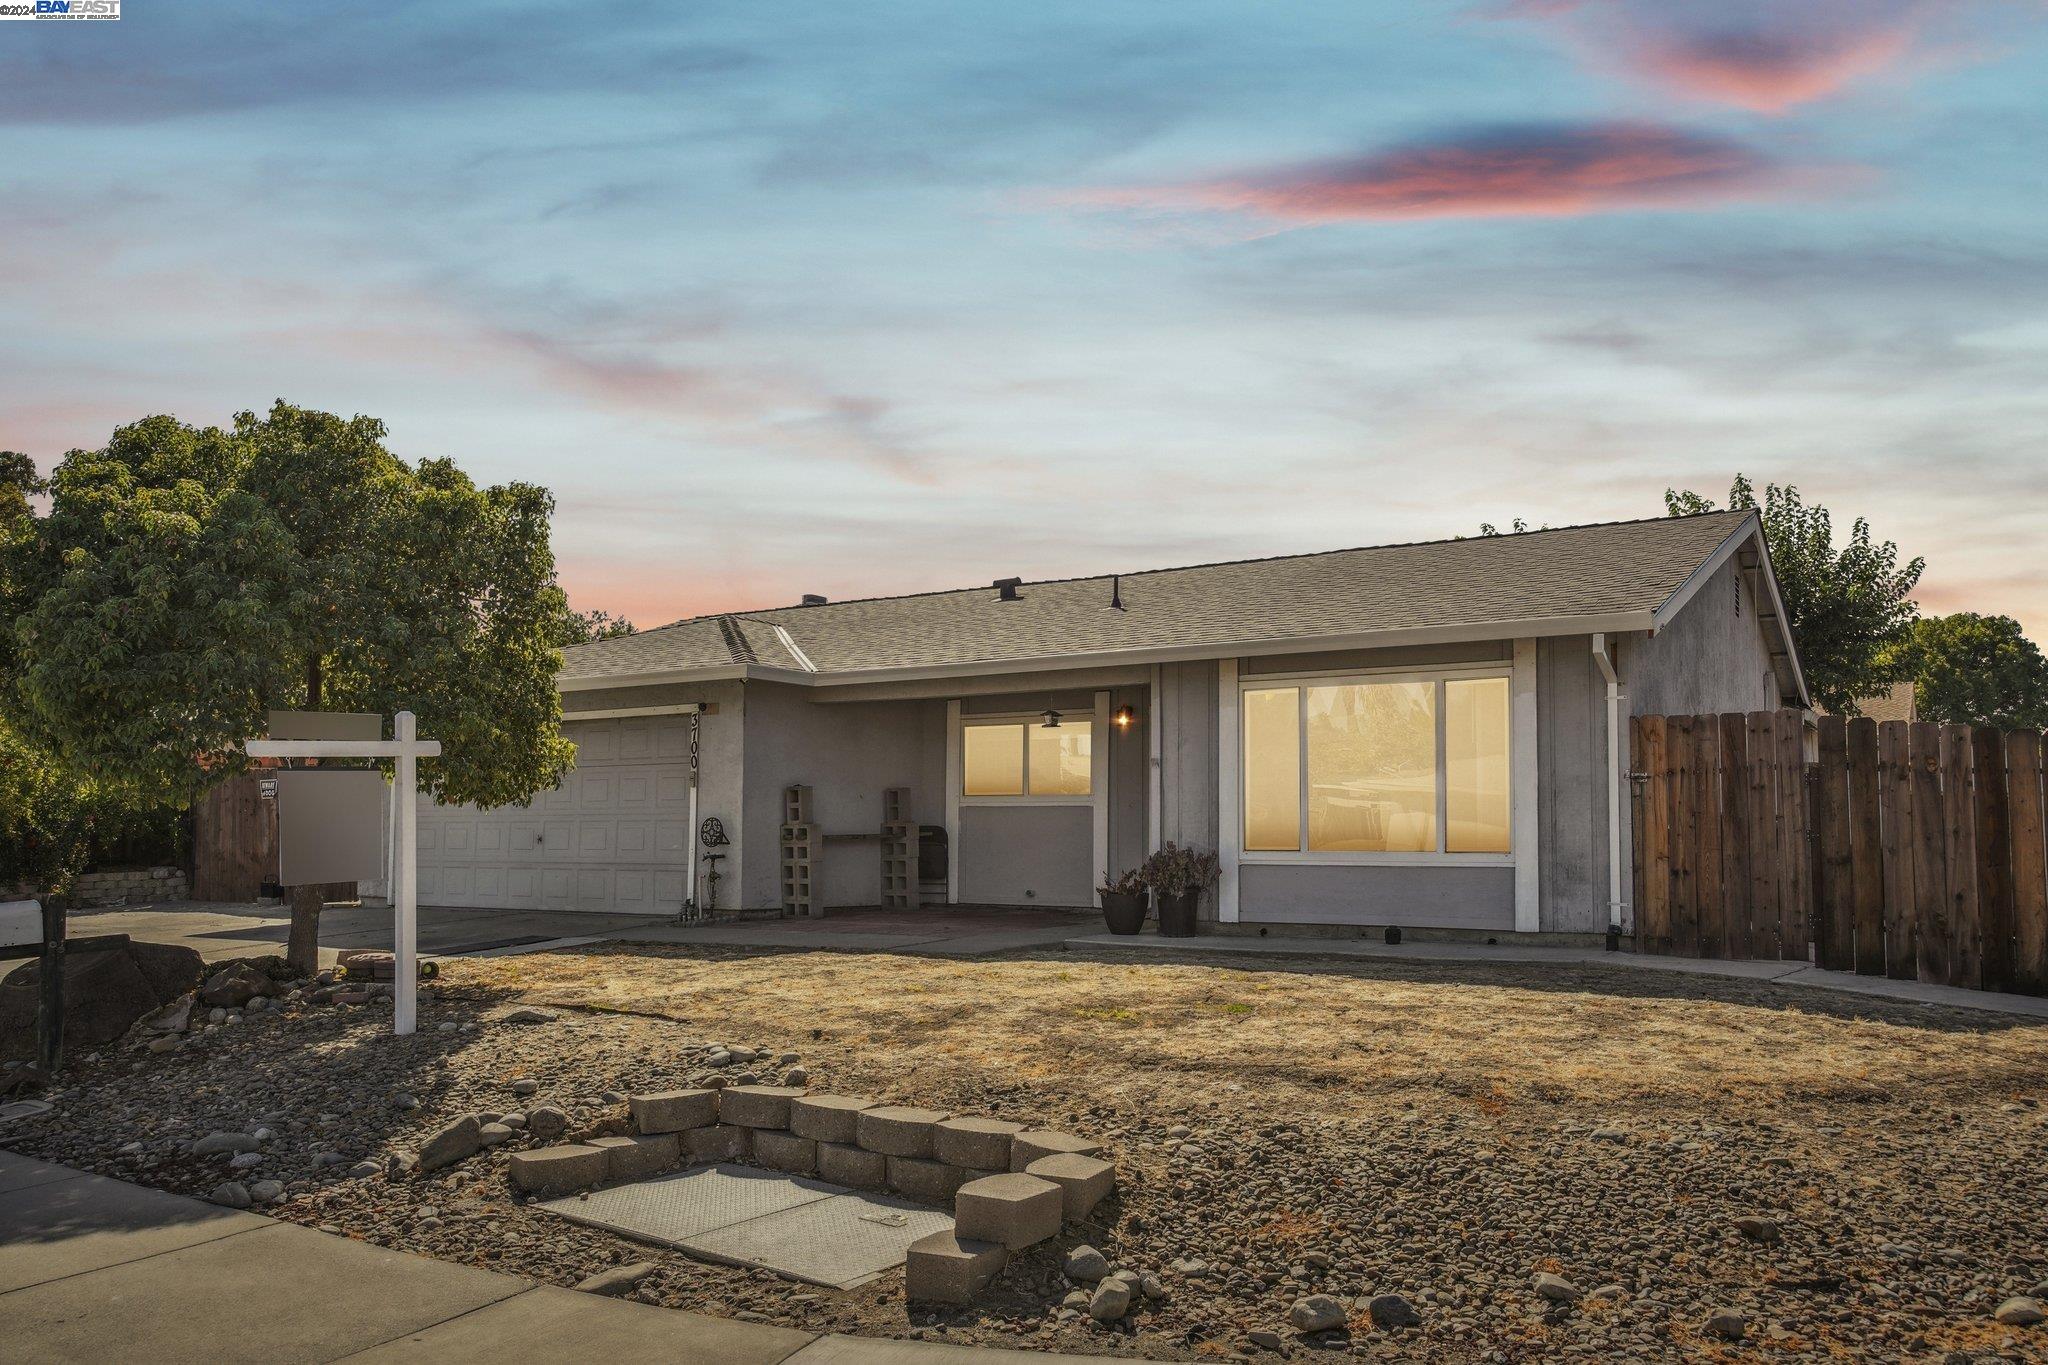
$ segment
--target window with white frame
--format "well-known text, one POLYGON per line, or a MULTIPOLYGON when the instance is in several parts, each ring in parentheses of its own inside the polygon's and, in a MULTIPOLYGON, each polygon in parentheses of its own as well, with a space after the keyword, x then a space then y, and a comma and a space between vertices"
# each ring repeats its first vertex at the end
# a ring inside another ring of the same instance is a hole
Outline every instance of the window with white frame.
POLYGON ((1503 673, 1247 679, 1240 684, 1242 835, 1245 855, 1332 855, 1344 859, 1449 857, 1504 858, 1513 852, 1509 677, 1503 673))
POLYGON ((1056 728, 1021 719, 967 720, 962 727, 961 766, 963 798, 971 800, 1084 801, 1092 796, 1092 720, 1063 718, 1056 728))

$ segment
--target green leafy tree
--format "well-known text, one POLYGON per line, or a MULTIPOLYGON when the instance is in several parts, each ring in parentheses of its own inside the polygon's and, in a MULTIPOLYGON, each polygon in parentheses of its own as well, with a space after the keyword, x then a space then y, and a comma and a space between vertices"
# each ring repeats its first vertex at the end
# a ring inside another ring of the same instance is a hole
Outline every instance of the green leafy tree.
POLYGON ((420 788, 447 802, 520 803, 560 780, 574 752, 561 737, 554 679, 569 612, 554 578, 548 492, 520 482, 480 489, 446 459, 407 464, 385 448, 383 424, 279 403, 266 414, 240 413, 230 429, 192 427, 160 415, 117 429, 104 449, 70 451, 49 479, 50 509, 12 554, 18 604, 10 633, 19 669, 11 704, 24 738, 65 768, 91 772, 145 800, 183 795, 242 766, 239 741, 262 732, 272 707, 418 713, 422 733, 443 741, 444 758, 421 762, 420 788))
POLYGON ((2048 660, 2012 617, 1966 613, 1919 619, 1892 661, 1913 681, 1915 714, 1922 720, 2012 729, 2048 729, 2048 660))
POLYGON ((636 634, 638 629, 629 619, 600 610, 583 612, 569 612, 563 636, 557 643, 563 647, 594 642, 600 640, 636 634))
POLYGON ((108 800, 94 786, 27 745, 0 721, 0 900, 19 888, 34 894, 63 894, 89 859, 95 824, 108 800))
MULTIPOLYGON (((1855 519, 1846 545, 1836 547, 1831 515, 1825 507, 1805 505, 1796 486, 1766 485, 1761 505, 1749 480, 1738 474, 1727 497, 1730 510, 1760 509, 1764 534, 1811 695, 1821 708, 1840 714, 1857 715, 1856 699, 1877 695, 1905 677, 1899 655, 1918 613, 1911 596, 1925 566, 1922 558, 1902 562, 1895 543, 1874 541, 1866 519, 1855 519)), ((1670 516, 1689 515, 1717 510, 1714 501, 1695 492, 1667 489, 1664 500, 1670 516)))

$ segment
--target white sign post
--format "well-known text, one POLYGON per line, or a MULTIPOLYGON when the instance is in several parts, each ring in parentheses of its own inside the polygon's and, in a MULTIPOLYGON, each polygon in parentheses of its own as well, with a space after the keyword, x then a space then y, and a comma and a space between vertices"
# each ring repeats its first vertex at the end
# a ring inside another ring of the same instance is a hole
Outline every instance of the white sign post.
POLYGON ((250 757, 299 758, 389 758, 396 761, 392 794, 397 812, 395 849, 396 877, 391 896, 394 914, 394 1033, 403 1036, 416 1032, 417 925, 417 759, 441 755, 439 741, 418 739, 414 713, 400 710, 394 718, 394 740, 249 740, 244 747, 250 757))

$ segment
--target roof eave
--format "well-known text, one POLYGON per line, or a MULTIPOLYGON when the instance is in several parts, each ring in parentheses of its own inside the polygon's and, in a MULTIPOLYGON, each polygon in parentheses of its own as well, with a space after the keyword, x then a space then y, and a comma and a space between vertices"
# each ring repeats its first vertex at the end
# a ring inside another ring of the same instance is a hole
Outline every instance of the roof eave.
POLYGON ((1048 672, 1121 665, 1181 662, 1238 657, 1512 639, 1653 630, 1654 615, 1649 609, 1606 613, 1200 644, 1096 651, 908 667, 809 673, 754 664, 558 679, 559 691, 575 691, 742 678, 760 679, 814 687, 978 676, 993 673, 1048 672))

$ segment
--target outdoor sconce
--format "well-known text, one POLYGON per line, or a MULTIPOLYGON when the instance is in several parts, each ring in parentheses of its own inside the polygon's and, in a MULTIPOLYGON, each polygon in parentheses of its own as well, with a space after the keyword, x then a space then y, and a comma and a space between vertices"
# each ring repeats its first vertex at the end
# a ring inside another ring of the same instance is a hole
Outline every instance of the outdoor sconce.
POLYGON ((1113 723, 1120 732, 1129 732, 1136 718, 1134 709, 1128 705, 1124 705, 1117 708, 1113 715, 1113 723))
POLYGON ((1049 708, 1042 712, 1044 720, 1041 728, 1054 729, 1061 728, 1061 713, 1055 709, 1049 708))

